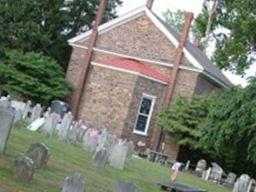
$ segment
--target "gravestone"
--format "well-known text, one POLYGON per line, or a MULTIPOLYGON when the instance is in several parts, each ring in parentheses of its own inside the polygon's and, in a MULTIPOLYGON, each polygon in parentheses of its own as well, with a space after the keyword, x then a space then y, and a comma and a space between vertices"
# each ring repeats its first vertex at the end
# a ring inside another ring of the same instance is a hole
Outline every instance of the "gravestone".
POLYGON ((22 115, 22 111, 23 110, 19 109, 15 111, 14 124, 17 125, 21 124, 23 118, 22 117, 23 113, 22 115))
POLYGON ((76 139, 78 142, 82 142, 87 129, 87 128, 84 124, 82 120, 79 120, 79 121, 75 123, 74 128, 76 131, 76 139))
POLYGON ((23 119, 27 118, 28 116, 29 111, 30 113, 31 106, 31 102, 32 101, 28 100, 24 109, 23 114, 23 119))
POLYGON ((230 172, 229 174, 228 172, 227 178, 225 180, 225 185, 229 187, 232 187, 234 185, 237 175, 234 173, 230 172))
POLYGON ((209 179, 214 181, 215 182, 219 183, 221 180, 223 173, 223 169, 216 163, 212 163, 212 167, 209 179))
POLYGON ((52 114, 49 114, 44 125, 42 126, 42 130, 46 135, 50 137, 54 132, 57 126, 58 120, 58 114, 54 113, 50 113, 52 114))
POLYGON ((30 119, 30 123, 31 123, 40 118, 42 111, 41 105, 39 104, 35 104, 37 105, 33 108, 32 113, 30 119))
POLYGON ((72 123, 73 117, 72 113, 70 112, 69 112, 65 114, 62 121, 60 126, 59 135, 61 139, 65 140, 67 139, 68 131, 69 130, 72 123))
POLYGON ((242 174, 237 180, 232 191, 233 192, 247 192, 247 190, 248 190, 251 179, 247 174, 242 174))
POLYGON ((135 149, 133 142, 131 141, 127 142, 125 144, 128 148, 127 156, 127 160, 131 160, 132 158, 132 156, 134 152, 134 147, 135 149))
POLYGON ((113 168, 122 169, 120 170, 124 169, 125 164, 127 157, 128 151, 128 147, 123 144, 123 143, 120 142, 114 146, 112 151, 111 152, 109 159, 110 166, 115 167, 113 168))
POLYGON ((84 192, 85 190, 85 182, 81 180, 81 178, 79 174, 75 174, 75 175, 71 177, 67 177, 65 180, 65 182, 62 189, 62 192, 84 192))
POLYGON ((199 160, 196 166, 195 172, 199 174, 199 175, 203 175, 201 174, 206 170, 207 164, 205 160, 204 159, 200 159, 202 160, 199 160))
POLYGON ((100 168, 104 168, 106 165, 108 161, 109 153, 107 149, 106 148, 102 148, 98 147, 95 152, 93 158, 93 163, 96 167, 100 168))
POLYGON ((93 153, 95 152, 98 145, 99 133, 97 129, 88 129, 86 132, 86 133, 83 140, 83 147, 85 151, 91 151, 89 152, 93 153))
POLYGON ((10 96, 9 94, 7 97, 1 97, 0 107, 6 109, 11 108, 11 103, 10 99, 11 101, 10 96))
POLYGON ((34 172, 34 165, 33 160, 26 156, 22 156, 15 160, 13 172, 14 177, 15 177, 25 182, 29 182, 28 183, 32 181, 34 172))
POLYGON ((0 141, 0 155, 3 154, 4 154, 6 147, 8 139, 10 134, 14 119, 14 114, 11 110, 7 109, 0 108, 0 141))
POLYGON ((47 164, 50 154, 49 149, 43 144, 38 143, 34 143, 32 144, 31 144, 27 152, 26 153, 27 156, 32 159, 37 169, 38 168, 44 168, 48 165, 47 164))
POLYGON ((137 186, 131 183, 127 182, 119 181, 115 186, 113 192, 140 192, 140 191, 137 186))

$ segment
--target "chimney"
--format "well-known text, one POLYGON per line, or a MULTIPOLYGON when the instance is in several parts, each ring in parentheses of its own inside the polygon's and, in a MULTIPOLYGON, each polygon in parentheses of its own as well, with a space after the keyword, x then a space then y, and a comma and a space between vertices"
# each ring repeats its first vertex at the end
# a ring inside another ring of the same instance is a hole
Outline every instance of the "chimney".
POLYGON ((147 0, 147 2, 146 7, 150 10, 151 10, 154 2, 154 0, 147 0))
POLYGON ((100 3, 97 14, 96 15, 95 21, 93 23, 93 27, 91 37, 89 38, 88 47, 87 45, 88 49, 86 51, 86 56, 84 61, 82 70, 78 86, 74 93, 73 100, 74 102, 72 108, 72 112, 73 112, 76 119, 77 119, 82 96, 83 96, 84 88, 88 74, 89 69, 90 67, 91 61, 93 54, 93 48, 96 42, 98 35, 98 27, 100 24, 104 15, 104 12, 107 4, 107 0, 100 0, 100 3))

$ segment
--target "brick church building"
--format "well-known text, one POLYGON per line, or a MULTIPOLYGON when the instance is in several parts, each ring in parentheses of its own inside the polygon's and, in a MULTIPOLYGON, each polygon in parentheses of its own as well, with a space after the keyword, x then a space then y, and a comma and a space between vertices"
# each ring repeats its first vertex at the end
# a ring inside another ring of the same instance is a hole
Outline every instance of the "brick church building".
MULTIPOLYGON (((161 130, 155 121, 155 117, 160 110, 165 106, 164 101, 166 93, 172 74, 175 63, 175 56, 179 42, 180 35, 158 17, 147 7, 142 7, 101 25, 97 27, 97 35, 92 45, 91 41, 94 31, 91 30, 68 40, 73 49, 66 76, 74 85, 74 94, 70 101, 71 107, 74 107, 77 98, 76 95, 80 85, 80 101, 77 106, 77 117, 84 120, 88 127, 99 128, 106 128, 112 133, 122 138, 126 138, 132 140, 136 143, 140 140, 144 141, 148 148, 155 150, 159 144, 159 137, 161 130), (88 69, 84 83, 81 85, 81 78, 85 64, 86 59, 88 62, 88 69)), ((207 93, 220 89, 226 88, 232 86, 229 81, 214 64, 211 63, 204 54, 195 46, 187 41, 182 51, 184 53, 181 61, 178 66, 178 71, 173 94, 174 96, 181 95, 191 98, 193 95, 207 93)), ((165 136, 165 152, 169 154, 170 159, 176 159, 179 150, 175 136, 165 136)))

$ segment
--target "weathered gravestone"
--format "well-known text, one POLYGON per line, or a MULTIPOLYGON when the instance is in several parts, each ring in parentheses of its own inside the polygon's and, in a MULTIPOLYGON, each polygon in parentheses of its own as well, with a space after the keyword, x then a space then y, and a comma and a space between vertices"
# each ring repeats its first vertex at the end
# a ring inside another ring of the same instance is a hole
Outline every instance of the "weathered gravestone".
POLYGON ((30 119, 30 123, 34 122, 36 120, 41 117, 42 109, 40 104, 35 104, 37 105, 33 108, 32 113, 30 119))
POLYGON ((233 192, 247 192, 247 190, 248 190, 251 179, 247 174, 242 174, 237 180, 232 191, 233 192))
POLYGON ((6 147, 9 135, 10 134, 14 119, 14 114, 12 110, 8 109, 6 109, 0 108, 0 154, 4 154, 6 147))
POLYGON ((137 187, 137 186, 131 183, 127 182, 119 181, 115 186, 113 192, 140 192, 140 191, 137 187))
POLYGON ((212 163, 212 168, 210 174, 209 179, 214 181, 215 182, 219 183, 221 180, 223 172, 223 169, 216 163, 212 163))
POLYGON ((73 117, 72 113, 70 112, 69 112, 65 114, 62 121, 60 126, 59 135, 61 139, 66 140, 68 133, 68 131, 72 123, 73 117))
POLYGON ((76 138, 77 142, 82 142, 87 129, 87 128, 84 124, 82 120, 79 120, 79 121, 75 123, 74 128, 76 131, 76 138))
POLYGON ((110 166, 115 167, 113 168, 122 169, 120 170, 124 169, 125 164, 127 157, 128 151, 128 147, 121 142, 120 142, 114 146, 111 152, 109 159, 110 166))
POLYGON ((132 158, 132 156, 134 152, 134 147, 135 149, 133 142, 131 141, 127 142, 125 144, 128 148, 127 156, 127 160, 131 160, 132 158))
POLYGON ((23 113, 22 115, 22 110, 20 109, 16 110, 15 113, 14 124, 17 125, 21 124, 23 118, 22 117, 23 113))
POLYGON ((10 95, 6 96, 8 97, 1 97, 0 107, 3 108, 7 109, 10 108, 11 108, 11 106, 10 95))
POLYGON ((100 168, 104 168, 106 165, 108 161, 109 156, 109 152, 106 148, 102 148, 98 147, 95 152, 93 158, 93 163, 96 167, 100 168))
POLYGON ((30 112, 31 106, 31 102, 32 101, 28 100, 25 107, 23 113, 23 117, 22 115, 23 119, 24 119, 28 117, 28 113, 30 112))
POLYGON ((31 144, 27 152, 26 153, 27 156, 32 159, 34 163, 36 168, 44 168, 48 165, 47 164, 50 154, 49 149, 43 144, 38 143, 34 143, 32 144, 31 144))
POLYGON ((230 187, 232 187, 234 185, 237 175, 234 173, 230 172, 229 174, 228 172, 227 179, 226 177, 224 185, 230 187))
POLYGON ((202 160, 199 160, 196 166, 195 172, 199 174, 199 175, 203 175, 201 174, 206 170, 207 164, 205 160, 204 159, 200 159, 202 160))
POLYGON ((42 130, 46 135, 50 137, 54 132, 57 126, 58 120, 58 114, 54 113, 50 113, 48 117, 46 117, 46 121, 44 125, 42 126, 42 130))
POLYGON ((34 170, 34 165, 33 160, 26 156, 22 156, 15 160, 13 172, 13 175, 17 178, 25 182, 31 182, 33 178, 34 170))
POLYGON ((85 151, 91 151, 89 152, 93 153, 95 152, 98 145, 98 141, 99 133, 97 129, 88 129, 86 132, 86 133, 83 140, 83 147, 85 151))
POLYGON ((67 177, 64 184, 61 192, 84 192, 85 190, 85 182, 81 180, 81 178, 79 174, 75 174, 75 175, 71 177, 67 177))

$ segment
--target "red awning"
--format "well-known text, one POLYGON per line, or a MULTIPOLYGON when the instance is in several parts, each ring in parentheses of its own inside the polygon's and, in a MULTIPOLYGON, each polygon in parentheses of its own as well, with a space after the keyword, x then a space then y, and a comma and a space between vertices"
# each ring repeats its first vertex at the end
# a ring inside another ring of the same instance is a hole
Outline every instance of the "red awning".
POLYGON ((168 82, 169 78, 163 75, 157 71, 151 68, 145 64, 136 60, 119 58, 118 59, 108 60, 99 62, 99 64, 100 64, 113 68, 120 69, 131 72, 140 74, 141 75, 149 77, 166 83, 168 82))

